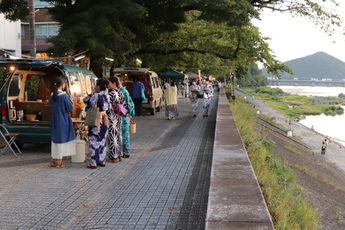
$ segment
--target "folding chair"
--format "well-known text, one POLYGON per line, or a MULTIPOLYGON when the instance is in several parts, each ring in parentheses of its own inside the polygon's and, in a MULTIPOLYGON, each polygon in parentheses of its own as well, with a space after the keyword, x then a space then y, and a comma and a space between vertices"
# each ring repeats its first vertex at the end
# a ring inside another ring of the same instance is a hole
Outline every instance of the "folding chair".
POLYGON ((13 154, 14 154, 16 158, 17 156, 13 149, 11 145, 13 144, 17 149, 20 154, 22 154, 20 150, 17 145, 16 146, 15 140, 19 134, 20 133, 9 133, 7 129, 1 124, 0 125, 1 128, 0 133, 6 144, 6 145, 2 151, 0 155, 2 155, 7 147, 9 147, 13 154))

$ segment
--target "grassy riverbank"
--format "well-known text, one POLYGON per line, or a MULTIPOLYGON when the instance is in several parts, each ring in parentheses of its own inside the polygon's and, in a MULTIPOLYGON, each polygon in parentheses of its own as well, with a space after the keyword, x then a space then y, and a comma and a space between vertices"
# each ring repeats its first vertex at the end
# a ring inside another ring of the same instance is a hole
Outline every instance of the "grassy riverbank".
POLYGON ((318 212, 307 202, 306 195, 296 183, 296 176, 289 167, 284 160, 280 158, 279 154, 272 151, 270 147, 274 144, 263 138, 256 130, 256 122, 255 111, 252 107, 251 103, 238 97, 235 102, 230 103, 231 108, 234 115, 244 143, 257 177, 263 192, 276 229, 318 229, 320 221, 318 212))
POLYGON ((336 98, 332 98, 332 102, 324 100, 317 100, 317 103, 315 103, 315 99, 310 97, 297 95, 290 95, 286 94, 279 88, 260 87, 258 88, 249 88, 241 89, 256 97, 265 101, 269 105, 284 114, 290 117, 295 118, 299 118, 306 115, 319 115, 322 113, 329 115, 343 114, 344 110, 341 106, 341 101, 336 98))

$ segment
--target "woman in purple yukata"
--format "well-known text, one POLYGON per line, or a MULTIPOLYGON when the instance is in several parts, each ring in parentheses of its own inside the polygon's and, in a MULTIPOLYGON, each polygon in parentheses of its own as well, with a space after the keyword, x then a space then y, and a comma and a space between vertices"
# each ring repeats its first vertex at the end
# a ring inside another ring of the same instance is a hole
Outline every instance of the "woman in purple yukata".
POLYGON ((95 87, 94 88, 95 93, 91 94, 84 98, 84 102, 86 106, 86 112, 91 106, 95 107, 96 103, 99 109, 100 113, 100 122, 99 126, 89 126, 89 134, 88 134, 90 150, 91 158, 91 163, 87 165, 88 168, 95 169, 99 166, 101 167, 105 167, 106 149, 106 140, 108 129, 108 121, 107 116, 105 112, 108 110, 110 105, 108 97, 105 92, 108 85, 108 81, 104 79, 98 79, 95 87))
POLYGON ((53 84, 53 91, 50 97, 51 111, 51 122, 50 126, 51 138, 51 149, 52 159, 50 163, 50 167, 63 168, 67 167, 67 165, 62 163, 63 156, 68 156, 76 154, 75 143, 74 144, 75 136, 75 132, 71 117, 69 112, 72 111, 73 105, 71 100, 68 95, 63 92, 65 85, 65 80, 61 77, 55 77, 53 84))

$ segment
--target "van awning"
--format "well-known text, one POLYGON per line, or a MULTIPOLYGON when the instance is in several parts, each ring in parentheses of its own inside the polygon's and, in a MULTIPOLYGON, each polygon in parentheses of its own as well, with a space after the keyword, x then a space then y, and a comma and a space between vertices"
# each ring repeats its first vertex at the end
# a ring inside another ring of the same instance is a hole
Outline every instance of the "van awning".
POLYGON ((74 74, 78 74, 79 72, 83 73, 83 75, 95 76, 95 75, 92 71, 82 68, 70 65, 63 65, 63 67, 67 73, 74 74))
POLYGON ((143 75, 147 74, 150 70, 149 68, 144 68, 130 67, 126 67, 124 68, 115 68, 113 72, 115 73, 124 74, 143 75))
POLYGON ((60 60, 44 59, 13 59, 3 58, 5 59, 0 59, 0 66, 3 67, 9 66, 22 67, 44 67, 55 64, 56 65, 62 65, 63 63, 64 62, 60 60))

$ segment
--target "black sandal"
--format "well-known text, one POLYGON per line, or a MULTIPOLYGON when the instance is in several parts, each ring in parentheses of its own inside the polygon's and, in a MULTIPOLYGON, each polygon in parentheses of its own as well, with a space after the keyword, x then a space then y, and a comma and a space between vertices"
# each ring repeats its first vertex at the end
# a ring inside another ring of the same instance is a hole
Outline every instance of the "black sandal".
POLYGON ((123 153, 123 158, 129 158, 130 156, 130 154, 127 154, 123 153))
POLYGON ((105 167, 105 162, 101 162, 103 163, 97 163, 97 166, 104 167, 105 167))

